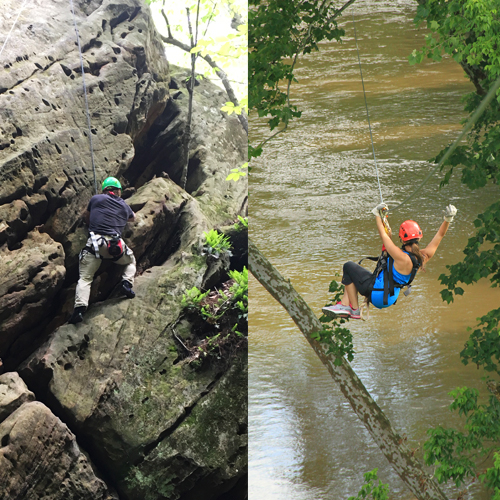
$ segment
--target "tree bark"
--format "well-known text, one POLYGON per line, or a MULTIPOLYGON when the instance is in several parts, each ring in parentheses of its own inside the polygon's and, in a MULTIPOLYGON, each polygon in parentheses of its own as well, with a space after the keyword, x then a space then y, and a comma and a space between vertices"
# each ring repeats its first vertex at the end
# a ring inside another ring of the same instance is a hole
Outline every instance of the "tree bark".
MULTIPOLYGON (((185 161, 181 177, 180 184, 181 188, 185 190, 187 181, 187 177, 189 162, 189 149, 191 137, 192 112, 193 106, 193 98, 195 82, 195 71, 196 55, 191 53, 191 75, 187 85, 189 97, 188 104, 188 113, 184 141, 184 153, 185 161)), ((191 43, 191 48, 193 48, 196 44, 193 33, 190 17, 190 12, 189 8, 186 8, 187 17, 191 43)), ((198 4, 198 10, 199 8, 199 2, 198 4)))
POLYGON ((312 333, 322 330, 322 326, 319 320, 304 300, 261 253, 249 238, 249 268, 253 275, 264 287, 285 309, 304 335, 319 358, 326 367, 355 412, 370 433, 372 437, 396 472, 414 495, 420 500, 446 500, 447 498, 433 478, 424 472, 419 461, 413 457, 411 452, 404 444, 403 439, 393 428, 390 422, 359 379, 348 362, 343 358, 341 366, 335 366, 333 355, 327 355, 323 345, 311 338, 312 333))

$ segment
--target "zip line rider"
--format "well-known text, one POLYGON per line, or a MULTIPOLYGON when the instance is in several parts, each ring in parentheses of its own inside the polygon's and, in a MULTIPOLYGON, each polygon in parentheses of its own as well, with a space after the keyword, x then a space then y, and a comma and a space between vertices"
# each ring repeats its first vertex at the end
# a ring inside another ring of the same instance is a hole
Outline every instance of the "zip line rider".
POLYGON ((132 290, 136 268, 136 261, 132 251, 121 238, 121 234, 127 222, 134 220, 135 214, 125 201, 121 197, 121 184, 115 177, 107 177, 102 184, 103 194, 94 195, 91 199, 83 216, 89 230, 89 237, 79 256, 79 278, 76 289, 74 311, 68 322, 73 324, 81 322, 88 305, 91 287, 94 276, 101 264, 102 259, 111 260, 118 265, 125 265, 122 275, 122 291, 129 298, 134 298, 136 293, 132 290))
POLYGON ((364 296, 377 308, 384 308, 392 305, 396 302, 401 288, 410 285, 416 274, 434 255, 457 211, 453 205, 448 205, 444 211, 444 220, 436 234, 426 248, 420 250, 419 243, 423 235, 419 226, 415 221, 407 220, 400 225, 399 235, 402 245, 400 249, 392 240, 392 232, 389 227, 387 232, 383 221, 389 210, 386 204, 381 203, 371 211, 376 217, 376 223, 379 235, 383 243, 382 254, 378 260, 376 270, 372 273, 355 262, 346 262, 343 267, 342 283, 345 287, 345 292, 341 301, 335 305, 325 307, 321 310, 328 316, 361 319, 358 297, 358 293, 364 296))

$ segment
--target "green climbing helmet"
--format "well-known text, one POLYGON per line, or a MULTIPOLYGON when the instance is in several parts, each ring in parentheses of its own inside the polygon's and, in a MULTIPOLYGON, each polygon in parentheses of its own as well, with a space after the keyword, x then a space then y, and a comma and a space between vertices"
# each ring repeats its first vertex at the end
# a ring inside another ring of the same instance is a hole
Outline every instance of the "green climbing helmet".
POLYGON ((113 187, 121 190, 123 188, 122 187, 119 181, 114 177, 108 177, 103 181, 102 186, 102 191, 113 187))

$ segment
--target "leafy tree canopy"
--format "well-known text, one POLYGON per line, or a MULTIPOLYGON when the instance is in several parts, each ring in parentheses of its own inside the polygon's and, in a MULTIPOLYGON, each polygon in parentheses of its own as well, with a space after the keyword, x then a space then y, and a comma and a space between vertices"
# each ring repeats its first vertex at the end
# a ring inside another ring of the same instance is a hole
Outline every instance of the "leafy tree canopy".
POLYGON ((324 0, 317 2, 306 0, 274 0, 270 2, 262 2, 258 0, 249 0, 249 23, 249 99, 249 109, 253 110, 261 117, 268 117, 268 123, 271 131, 282 125, 282 129, 259 144, 249 146, 249 158, 261 155, 264 143, 286 128, 290 120, 301 116, 300 110, 290 102, 290 85, 295 80, 294 72, 298 56, 318 49, 318 43, 323 40, 339 40, 344 35, 344 31, 338 27, 336 19, 344 9, 355 0, 350 0, 341 9, 333 7, 332 0, 324 0))
MULTIPOLYGON (((472 114, 488 90, 500 76, 500 21, 498 0, 419 0, 415 23, 426 22, 431 33, 427 35, 425 48, 410 55, 410 63, 419 63, 426 57, 439 61, 444 54, 450 54, 463 68, 477 90, 464 97, 465 110, 472 114)), ((486 384, 492 395, 486 403, 480 402, 478 392, 467 388, 458 389, 452 393, 454 400, 450 408, 465 417, 465 432, 439 427, 430 431, 430 438, 425 446, 427 463, 436 466, 436 477, 441 482, 452 480, 458 485, 462 484, 467 476, 479 476, 493 492, 493 499, 500 500, 500 456, 498 452, 500 439, 500 384, 490 377, 486 384), (493 467, 477 471, 477 457, 494 454, 493 467)), ((476 122, 468 136, 467 143, 458 147, 443 166, 447 169, 442 185, 448 183, 455 169, 460 168, 462 182, 473 190, 492 184, 498 185, 500 178, 500 96, 497 91, 497 99, 493 99, 485 111, 476 122)), ((500 202, 494 202, 475 221, 476 233, 469 241, 464 251, 465 257, 461 263, 448 266, 449 274, 440 276, 440 280, 447 288, 441 292, 444 300, 451 302, 455 296, 465 293, 458 283, 471 284, 488 277, 494 288, 500 284, 500 202)), ((500 374, 498 363, 500 359, 500 308, 491 311, 481 319, 478 328, 474 330, 461 353, 463 364, 474 362, 495 376, 500 374)), ((443 156, 444 150, 435 158, 436 163, 443 156)))

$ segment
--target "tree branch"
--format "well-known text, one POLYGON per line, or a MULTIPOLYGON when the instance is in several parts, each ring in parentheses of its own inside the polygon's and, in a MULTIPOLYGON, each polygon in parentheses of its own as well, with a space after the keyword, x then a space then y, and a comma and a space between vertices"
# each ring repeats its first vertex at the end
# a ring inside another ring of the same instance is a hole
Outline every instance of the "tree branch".
POLYGON ((380 408, 370 395, 347 361, 343 358, 341 366, 335 366, 333 355, 327 355, 324 346, 312 338, 311 334, 322 330, 321 323, 305 301, 260 252, 249 238, 249 268, 253 275, 264 287, 285 309, 304 335, 319 358, 326 367, 356 414, 363 423, 380 449, 394 469, 414 495, 420 500, 446 500, 446 497, 434 479, 424 472, 420 463, 413 457, 411 452, 403 443, 403 439, 396 433, 391 424, 380 408))
MULTIPOLYGON (((290 107, 290 90, 293 77, 292 73, 295 67, 299 54, 304 48, 311 35, 313 24, 310 24, 306 35, 297 49, 291 66, 289 72, 291 76, 287 81, 287 91, 286 96, 287 102, 287 106, 290 107)), ((262 148, 265 144, 274 138, 279 134, 287 130, 288 126, 288 119, 287 119, 283 128, 279 130, 259 143, 255 148, 256 149, 262 148)), ((333 19, 337 18, 342 12, 344 10, 352 4, 356 0, 348 0, 341 8, 336 11, 332 18, 333 19)), ((325 0, 319 9, 320 13, 323 13, 325 9, 329 7, 333 0, 325 0)))
POLYGON ((500 383, 498 383, 498 384, 491 380, 487 382, 487 387, 489 391, 493 394, 496 399, 500 402, 500 383))
MULTIPOLYGON (((222 83, 230 101, 236 106, 240 106, 238 100, 230 83, 230 81, 227 75, 208 54, 206 55, 200 55, 200 57, 206 61, 216 72, 222 83)), ((172 36, 168 19, 163 9, 162 10, 162 14, 167 24, 168 36, 166 37, 160 34, 160 36, 163 42, 177 47, 188 53, 191 51, 191 47, 172 36)), ((245 113, 243 112, 237 116, 244 129, 248 135, 248 119, 245 113)))
MULTIPOLYGON (((166 24, 167 28, 168 36, 169 38, 173 38, 171 30, 169 21, 163 8, 162 8, 161 12, 166 24)), ((166 1, 164 1, 163 6, 165 2, 166 1)))

